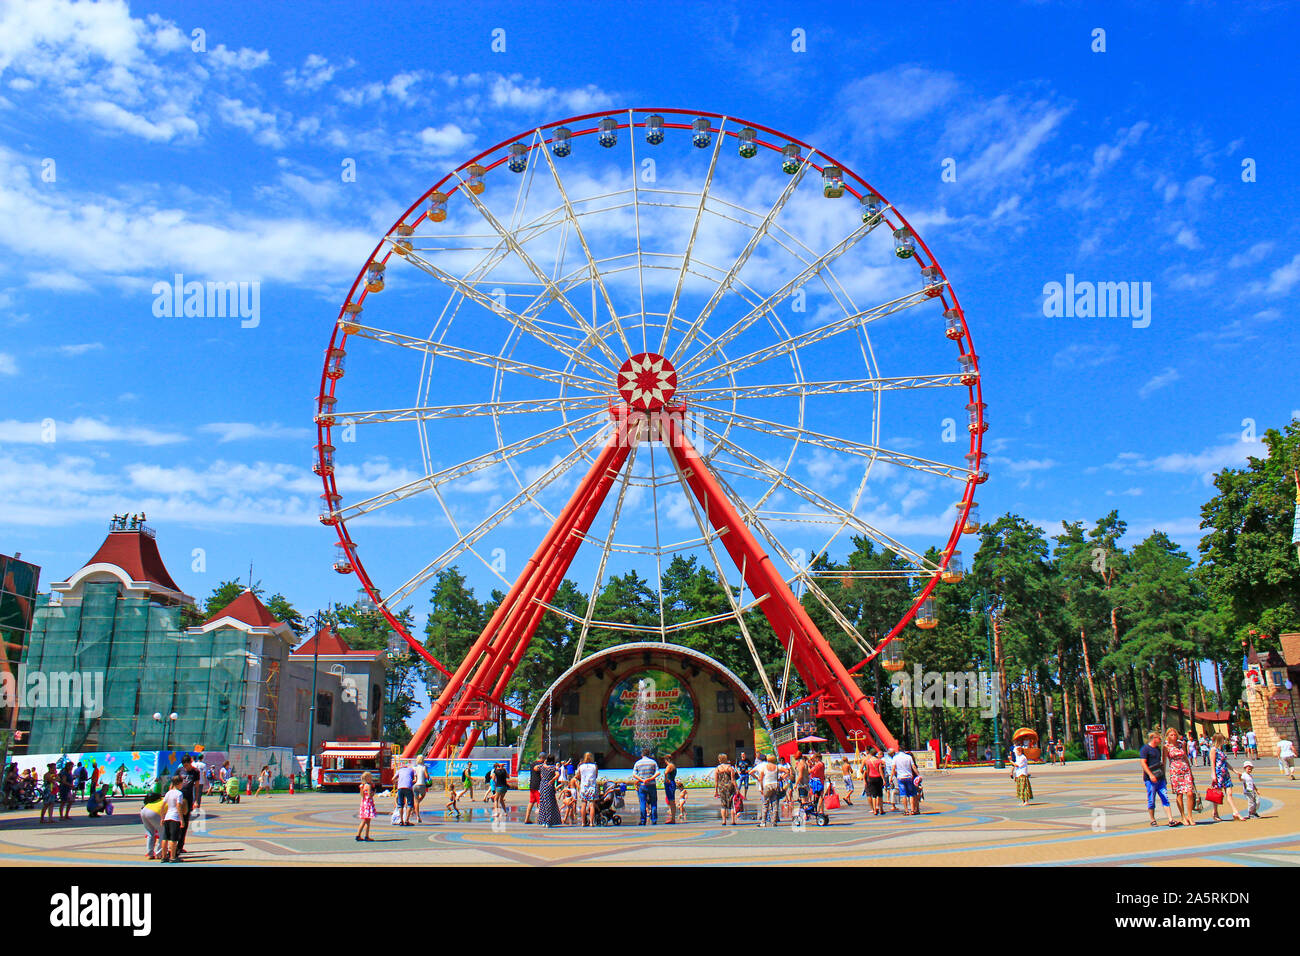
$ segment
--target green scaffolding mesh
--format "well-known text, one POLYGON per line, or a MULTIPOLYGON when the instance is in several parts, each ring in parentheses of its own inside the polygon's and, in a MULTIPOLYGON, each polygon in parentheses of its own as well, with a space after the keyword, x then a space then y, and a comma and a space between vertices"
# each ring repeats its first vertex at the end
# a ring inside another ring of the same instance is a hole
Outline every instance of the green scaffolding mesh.
POLYGON ((24 708, 31 721, 29 752, 42 753, 95 750, 224 749, 241 741, 245 681, 249 676, 247 635, 235 628, 225 627, 194 635, 181 629, 179 608, 156 605, 144 598, 119 598, 117 582, 85 583, 80 603, 49 604, 48 596, 41 597, 24 659, 28 675, 40 672, 51 692, 40 706, 24 708), (75 685, 81 689, 80 695, 66 693, 75 685))

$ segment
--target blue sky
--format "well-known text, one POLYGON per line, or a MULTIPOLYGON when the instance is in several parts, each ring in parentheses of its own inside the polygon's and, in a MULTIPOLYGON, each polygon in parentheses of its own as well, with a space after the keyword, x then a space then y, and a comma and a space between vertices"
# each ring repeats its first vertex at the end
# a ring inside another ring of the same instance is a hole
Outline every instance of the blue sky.
MULTIPOLYGON (((574 114, 623 107, 673 107, 721 112, 785 131, 833 154, 870 181, 916 225, 959 293, 981 360, 992 478, 977 495, 986 516, 1014 510, 1054 533, 1061 518, 1091 521, 1117 507, 1136 537, 1160 527, 1193 553, 1210 474, 1263 449, 1251 436, 1294 415, 1296 348, 1284 315, 1300 280, 1295 123, 1297 11, 1285 4, 944 4, 856 8, 771 15, 724 4, 296 5, 7 3, 0 11, 0 289, 0 549, 43 565, 42 583, 64 579, 90 556, 113 513, 146 510, 175 579, 194 596, 247 571, 306 610, 355 596, 355 580, 332 572, 332 535, 317 522, 319 480, 311 474, 312 402, 337 309, 372 247, 407 206, 452 168, 494 143, 574 114), (155 316, 153 286, 179 273, 194 281, 260 282, 259 319, 155 316), (1076 281, 1151 283, 1151 320, 1044 315, 1045 284, 1076 281), (1105 52, 1092 52, 1095 29, 1105 30, 1105 52), (493 30, 504 30, 505 52, 492 51, 493 30)), ((371 572, 387 591, 456 538, 435 514, 397 510, 355 531, 371 572)), ((339 486, 348 502, 425 473, 410 431, 341 448, 339 486)), ((872 491, 873 522, 921 551, 953 520, 941 492, 900 482, 872 491)), ((420 383, 419 364, 359 352, 338 394, 349 409, 406 407, 420 383)), ((886 421, 880 438, 894 448, 939 457, 943 413, 926 405, 886 421)), ((882 344, 882 375, 953 369, 940 336, 882 344)), ((543 527, 536 512, 499 530, 508 576, 519 567, 543 527)), ((724 182, 738 194, 775 200, 774 160, 754 176, 731 155, 724 182)), ((839 465, 803 450, 791 467, 808 483, 835 488, 839 465)), ((456 507, 481 517, 503 502, 501 487, 467 488, 456 507)), ((423 291, 394 281, 389 303, 420 314, 423 291)), ((434 465, 480 436, 435 437, 434 465)), ((469 377, 447 387, 440 402, 482 400, 469 377)), ((495 579, 472 560, 466 568, 481 594, 495 579)), ((427 336, 434 312, 405 329, 427 336)))

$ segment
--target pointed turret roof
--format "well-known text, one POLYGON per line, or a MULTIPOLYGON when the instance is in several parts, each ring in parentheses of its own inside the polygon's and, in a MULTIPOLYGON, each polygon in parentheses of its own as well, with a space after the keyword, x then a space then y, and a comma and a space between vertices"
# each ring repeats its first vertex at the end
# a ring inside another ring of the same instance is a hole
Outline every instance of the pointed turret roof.
POLYGON ((323 657, 348 655, 373 657, 382 655, 383 651, 354 650, 332 627, 326 626, 291 651, 296 656, 309 656, 318 655, 323 657))
POLYGON ((122 569, 129 575, 132 581, 153 583, 174 592, 180 591, 165 566, 154 538, 147 530, 140 528, 131 530, 111 530, 97 551, 83 567, 99 564, 110 564, 122 569))
POLYGON ((208 624, 222 618, 231 618, 253 627, 275 628, 283 623, 274 617, 266 607, 252 591, 246 589, 227 606, 211 615, 204 623, 208 624))

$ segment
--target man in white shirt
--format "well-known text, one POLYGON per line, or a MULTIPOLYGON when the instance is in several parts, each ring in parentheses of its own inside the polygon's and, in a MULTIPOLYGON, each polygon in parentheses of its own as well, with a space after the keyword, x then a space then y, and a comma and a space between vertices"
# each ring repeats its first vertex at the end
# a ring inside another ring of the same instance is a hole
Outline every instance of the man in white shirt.
POLYGON ((656 782, 659 776, 659 768, 649 749, 644 749, 641 757, 634 765, 633 770, 640 806, 640 825, 645 826, 648 808, 651 825, 657 825, 657 789, 656 782))
POLYGON ((1290 780, 1294 780, 1294 759, 1296 755, 1294 743, 1288 739, 1279 740, 1278 763, 1280 772, 1287 774, 1290 780))
POLYGON ((915 786, 916 764, 910 753, 906 751, 900 751, 894 756, 893 765, 893 772, 897 781, 899 793, 904 802, 904 815, 915 815, 919 813, 919 794, 915 786))
POLYGON ((1254 731, 1252 729, 1247 731, 1245 736, 1247 753, 1251 758, 1258 758, 1257 747, 1257 739, 1254 731))

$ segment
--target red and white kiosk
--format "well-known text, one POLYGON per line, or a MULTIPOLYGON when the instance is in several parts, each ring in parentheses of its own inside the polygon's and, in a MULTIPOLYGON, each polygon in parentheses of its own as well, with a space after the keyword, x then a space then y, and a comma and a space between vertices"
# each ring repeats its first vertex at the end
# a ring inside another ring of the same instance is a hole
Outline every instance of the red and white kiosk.
POLYGON ((1087 758, 1091 760, 1100 759, 1110 759, 1110 753, 1105 724, 1090 724, 1084 726, 1084 745, 1087 758))

